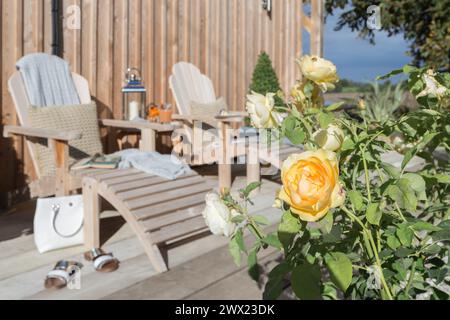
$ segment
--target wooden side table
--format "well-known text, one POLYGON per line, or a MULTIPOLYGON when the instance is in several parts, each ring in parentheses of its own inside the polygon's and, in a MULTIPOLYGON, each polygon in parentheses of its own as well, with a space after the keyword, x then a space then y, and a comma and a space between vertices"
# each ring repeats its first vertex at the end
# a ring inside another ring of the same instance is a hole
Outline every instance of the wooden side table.
POLYGON ((174 124, 162 124, 158 123, 121 120, 111 119, 102 119, 101 122, 102 126, 141 131, 140 150, 148 152, 156 151, 156 133, 171 132, 178 128, 178 125, 174 124))

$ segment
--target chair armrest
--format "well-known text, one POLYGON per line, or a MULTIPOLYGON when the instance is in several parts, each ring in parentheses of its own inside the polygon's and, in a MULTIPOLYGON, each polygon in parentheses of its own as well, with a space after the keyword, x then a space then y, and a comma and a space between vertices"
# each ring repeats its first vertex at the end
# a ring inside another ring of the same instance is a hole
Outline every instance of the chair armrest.
POLYGON ((110 127, 128 129, 137 129, 135 130, 151 129, 158 132, 168 132, 172 131, 177 127, 172 124, 166 124, 154 123, 146 121, 138 122, 140 121, 132 121, 112 119, 99 119, 101 125, 106 127, 110 127))
MULTIPOLYGON (((240 122, 244 120, 248 115, 248 113, 246 112, 232 112, 225 114, 221 115, 217 115, 213 118, 221 122, 240 122)), ((202 121, 202 119, 198 119, 194 117, 176 114, 172 116, 172 120, 185 121, 191 123, 195 121, 202 121)))
POLYGON ((48 139, 69 142, 69 141, 81 139, 82 135, 82 131, 65 131, 53 129, 34 128, 30 127, 22 126, 6 125, 3 130, 3 135, 5 138, 10 137, 14 135, 19 135, 28 137, 32 137, 48 139))
POLYGON ((178 114, 173 114, 172 116, 172 120, 178 121, 182 121, 191 123, 196 120, 191 116, 182 115, 178 114))
POLYGON ((221 122, 225 122, 229 123, 234 122, 241 122, 245 120, 245 118, 249 116, 250 115, 246 112, 229 112, 231 113, 223 114, 215 116, 215 119, 221 122))

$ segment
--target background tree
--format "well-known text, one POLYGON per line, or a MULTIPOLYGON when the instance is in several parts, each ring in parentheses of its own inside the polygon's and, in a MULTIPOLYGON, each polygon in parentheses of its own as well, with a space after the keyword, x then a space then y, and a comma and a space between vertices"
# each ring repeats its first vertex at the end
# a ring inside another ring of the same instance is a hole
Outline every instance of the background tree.
POLYGON ((450 0, 374 0, 369 2, 366 0, 326 0, 325 3, 327 14, 333 14, 338 9, 342 9, 345 11, 340 14, 339 20, 335 30, 340 30, 345 26, 349 27, 352 31, 358 31, 360 36, 369 40, 374 44, 376 31, 367 28, 366 23, 369 14, 366 12, 369 5, 378 5, 381 9, 381 31, 385 31, 390 36, 397 34, 403 34, 404 39, 410 43, 410 47, 409 54, 413 57, 413 62, 416 66, 425 65, 438 69, 443 69, 448 70, 450 67, 450 0))
MULTIPOLYGON (((260 54, 252 76, 252 81, 250 85, 250 92, 253 91, 265 95, 270 92, 275 93, 281 90, 278 78, 276 72, 273 67, 271 60, 269 56, 265 51, 260 54)), ((278 106, 283 101, 277 97, 275 97, 278 106)))

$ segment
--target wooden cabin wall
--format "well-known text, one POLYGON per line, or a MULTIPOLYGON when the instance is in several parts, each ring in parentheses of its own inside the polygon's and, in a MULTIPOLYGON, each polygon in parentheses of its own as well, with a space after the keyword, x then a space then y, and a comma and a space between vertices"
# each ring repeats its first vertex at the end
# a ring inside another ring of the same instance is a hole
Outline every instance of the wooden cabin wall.
MULTIPOLYGON (((92 95, 99 104, 101 116, 112 116, 118 118, 122 116, 121 89, 126 68, 130 66, 141 69, 144 82, 149 92, 147 102, 174 102, 167 84, 172 65, 180 61, 187 61, 196 65, 213 80, 217 95, 225 97, 232 110, 243 110, 252 72, 259 53, 264 50, 270 55, 282 85, 286 89, 292 85, 298 74, 293 59, 301 54, 301 0, 274 0, 271 18, 263 8, 259 0, 62 0, 63 10, 63 56, 70 64, 73 71, 80 73, 88 79, 92 95), (75 18, 73 8, 79 8, 81 30, 70 29, 67 24, 75 18)), ((15 70, 15 62, 24 55, 34 52, 51 52, 52 31, 51 26, 51 0, 2 0, 0 5, 1 33, 0 51, 2 55, 0 78, 1 88, 0 103, 1 125, 17 124, 17 118, 7 86, 8 79, 15 70)), ((0 205, 6 206, 14 198, 26 192, 26 184, 35 174, 22 138, 0 138, 0 205)))

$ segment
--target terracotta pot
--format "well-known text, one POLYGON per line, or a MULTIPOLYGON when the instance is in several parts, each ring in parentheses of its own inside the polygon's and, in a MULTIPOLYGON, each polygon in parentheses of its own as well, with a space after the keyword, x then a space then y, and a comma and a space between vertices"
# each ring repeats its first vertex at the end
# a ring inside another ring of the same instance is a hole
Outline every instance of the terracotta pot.
POLYGON ((171 109, 166 110, 162 109, 159 110, 159 114, 160 122, 163 123, 170 123, 172 120, 172 116, 173 110, 171 109))

